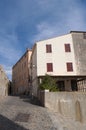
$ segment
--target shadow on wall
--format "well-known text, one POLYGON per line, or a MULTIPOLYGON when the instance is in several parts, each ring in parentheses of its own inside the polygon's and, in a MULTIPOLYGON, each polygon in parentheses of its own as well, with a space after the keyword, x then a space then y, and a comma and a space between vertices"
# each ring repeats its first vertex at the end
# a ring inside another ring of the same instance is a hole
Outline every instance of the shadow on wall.
POLYGON ((9 81, 8 88, 8 95, 12 95, 13 91, 12 93, 12 83, 13 82, 9 81))
POLYGON ((0 130, 30 130, 28 129, 27 129, 17 124, 5 117, 1 115, 0 116, 0 130))
POLYGON ((23 101, 34 105, 41 106, 41 102, 39 101, 37 97, 26 95, 20 95, 20 99, 24 100, 23 101))
POLYGON ((46 107, 55 112, 57 112, 61 114, 62 116, 70 118, 76 120, 74 121, 78 121, 82 123, 86 122, 86 99, 85 101, 86 97, 86 92, 82 93, 84 92, 44 92, 46 93, 41 92, 40 93, 39 97, 38 97, 44 107, 46 107))

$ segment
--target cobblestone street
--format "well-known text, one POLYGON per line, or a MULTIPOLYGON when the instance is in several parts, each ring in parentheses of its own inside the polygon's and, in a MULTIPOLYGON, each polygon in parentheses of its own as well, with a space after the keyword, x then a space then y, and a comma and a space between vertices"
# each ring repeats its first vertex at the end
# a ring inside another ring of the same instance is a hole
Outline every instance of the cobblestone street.
POLYGON ((35 105, 30 103, 30 99, 28 98, 20 97, 16 97, 11 96, 7 97, 1 100, 3 101, 0 101, 0 130, 57 130, 54 127, 51 119, 48 112, 47 113, 47 109, 40 106, 35 105))
POLYGON ((36 101, 32 100, 28 97, 18 97, 8 96, 10 97, 2 98, 1 97, 0 104, 0 130, 86 130, 86 124, 84 123, 79 122, 71 119, 71 118, 64 117, 60 114, 52 111, 46 108, 40 107, 42 106, 35 105, 33 105, 37 103, 36 101))

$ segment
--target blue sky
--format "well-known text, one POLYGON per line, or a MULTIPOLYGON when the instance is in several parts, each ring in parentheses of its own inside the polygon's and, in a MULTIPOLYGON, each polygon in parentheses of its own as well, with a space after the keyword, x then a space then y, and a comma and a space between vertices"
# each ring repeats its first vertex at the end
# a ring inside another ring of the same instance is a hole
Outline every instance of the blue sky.
POLYGON ((4 68, 9 78, 11 79, 11 77, 12 67, 23 54, 26 50, 26 48, 31 48, 35 42, 41 40, 57 36, 69 33, 71 30, 82 31, 86 31, 86 1, 84 0, 0 0, 0 64, 3 65, 4 68))

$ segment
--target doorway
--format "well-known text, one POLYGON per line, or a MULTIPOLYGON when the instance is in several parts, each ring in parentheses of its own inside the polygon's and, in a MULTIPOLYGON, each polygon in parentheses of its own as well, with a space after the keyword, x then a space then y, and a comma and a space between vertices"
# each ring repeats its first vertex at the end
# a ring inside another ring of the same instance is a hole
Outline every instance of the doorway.
POLYGON ((76 80, 71 80, 71 87, 72 91, 78 91, 77 82, 76 80))
POLYGON ((57 86, 59 89, 59 91, 65 91, 65 88, 64 81, 57 81, 57 86))

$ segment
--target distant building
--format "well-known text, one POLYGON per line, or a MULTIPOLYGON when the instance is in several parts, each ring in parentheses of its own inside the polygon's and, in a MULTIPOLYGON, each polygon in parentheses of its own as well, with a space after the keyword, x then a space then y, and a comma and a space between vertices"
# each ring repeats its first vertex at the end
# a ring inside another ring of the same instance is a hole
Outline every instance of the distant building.
POLYGON ((45 75, 46 74, 50 75, 57 80, 57 84, 59 87, 61 92, 62 91, 82 91, 83 88, 85 91, 85 84, 84 84, 82 88, 83 80, 85 83, 86 74, 86 32, 76 31, 71 31, 69 34, 53 38, 37 42, 36 43, 33 47, 32 52, 31 60, 30 65, 30 74, 32 86, 32 93, 36 96, 37 96, 38 88, 39 85, 42 81, 42 79, 45 75))
POLYGON ((9 82, 10 84, 8 77, 6 75, 4 70, 2 66, 0 64, 0 96, 7 96, 8 95, 9 87, 9 82))
POLYGON ((13 90, 13 94, 22 94, 30 92, 29 91, 29 70, 30 58, 32 51, 28 49, 27 50, 25 53, 13 67, 12 70, 12 78, 13 90))

